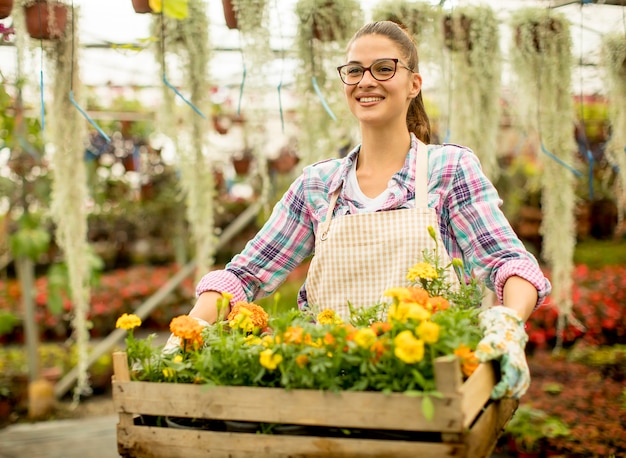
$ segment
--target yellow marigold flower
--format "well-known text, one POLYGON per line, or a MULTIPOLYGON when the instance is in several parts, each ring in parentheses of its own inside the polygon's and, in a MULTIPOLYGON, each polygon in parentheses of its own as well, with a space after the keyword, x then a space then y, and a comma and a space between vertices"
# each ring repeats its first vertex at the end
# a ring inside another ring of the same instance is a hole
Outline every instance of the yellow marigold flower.
POLYGON ((406 330, 401 332, 394 338, 393 342, 395 347, 394 352, 395 356, 402 361, 408 364, 413 364, 422 360, 424 356, 424 342, 421 340, 416 338, 411 331, 406 330))
POLYGON ((416 331, 416 335, 420 338, 426 343, 434 343, 438 341, 440 333, 440 326, 432 321, 423 321, 417 326, 416 331))
POLYGON ((250 334, 244 338, 244 342, 249 345, 260 345, 262 344, 262 340, 260 337, 253 335, 255 334, 250 334))
POLYGON ((116 324, 116 328, 120 328, 126 330, 130 330, 141 325, 141 319, 137 315, 124 313, 117 319, 116 324))
POLYGON ((172 378, 175 376, 175 372, 173 368, 169 367, 167 367, 163 369, 162 372, 165 378, 171 379, 172 378))
POLYGON ((184 360, 183 359, 182 355, 178 354, 171 360, 175 363, 180 363, 184 360))
POLYGON ((253 324, 253 327, 262 329, 267 327, 269 319, 268 313, 261 307, 253 303, 249 303, 240 301, 235 303, 230 312, 227 318, 229 322, 235 318, 242 310, 251 311, 250 318, 253 324))
POLYGON ((319 313, 316 318, 319 324, 325 325, 340 324, 344 322, 333 310, 327 309, 319 313))
POLYGON ((397 321, 403 323, 408 320, 408 314, 409 308, 407 304, 403 302, 398 303, 394 303, 389 307, 388 314, 388 322, 397 321))
POLYGON ((377 338, 376 332, 370 328, 360 328, 356 333, 354 337, 354 341, 359 347, 364 348, 369 348, 373 345, 377 338))
POLYGON ((273 354, 273 351, 270 349, 265 349, 260 354, 260 364, 269 370, 275 370, 280 363, 281 363, 283 359, 282 355, 278 354, 273 354))
POLYGON ((261 340, 261 344, 266 347, 268 347, 274 344, 275 339, 274 336, 268 335, 264 335, 261 340))
POLYGON ((407 303, 407 318, 415 320, 420 321, 428 320, 431 316, 431 314, 425 307, 420 304, 416 303, 407 303))
POLYGON ((229 313, 229 326, 234 329, 240 329, 246 332, 252 332, 254 329, 254 324, 252 318, 253 312, 246 308, 239 308, 236 313, 229 313))
POLYGON ((468 378, 475 371, 480 363, 474 352, 467 346, 462 343, 458 348, 454 350, 454 354, 460 359, 461 365, 461 369, 464 375, 468 378))
POLYGON ((396 299, 401 302, 410 297, 410 292, 408 288, 402 287, 393 287, 388 289, 384 292, 384 296, 391 297, 396 299))
POLYGON ((307 355, 303 354, 299 354, 296 358, 295 360, 296 364, 300 367, 304 367, 309 361, 309 359, 307 355))
POLYGON ((406 276, 407 280, 414 282, 418 281, 419 279, 423 279, 430 280, 438 278, 438 273, 434 266, 428 263, 424 262, 419 262, 410 268, 406 276))

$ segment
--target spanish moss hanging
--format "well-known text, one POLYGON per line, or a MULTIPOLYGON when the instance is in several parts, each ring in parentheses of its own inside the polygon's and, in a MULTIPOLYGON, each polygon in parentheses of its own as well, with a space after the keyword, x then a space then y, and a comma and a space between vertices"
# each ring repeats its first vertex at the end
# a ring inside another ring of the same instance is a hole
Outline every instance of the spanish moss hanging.
POLYGON ((541 200, 543 217, 540 230, 543 237, 542 254, 550 269, 553 288, 552 302, 559 307, 561 319, 560 328, 563 329, 563 320, 571 315, 573 258, 576 241, 575 222, 575 179, 581 174, 574 166, 576 146, 573 135, 575 119, 571 88, 571 76, 573 63, 572 40, 568 21, 564 16, 554 11, 540 8, 524 8, 515 12, 512 17, 513 40, 510 53, 512 69, 517 81, 519 98, 515 101, 522 125, 528 132, 534 129, 540 140, 539 156, 543 167, 541 200))

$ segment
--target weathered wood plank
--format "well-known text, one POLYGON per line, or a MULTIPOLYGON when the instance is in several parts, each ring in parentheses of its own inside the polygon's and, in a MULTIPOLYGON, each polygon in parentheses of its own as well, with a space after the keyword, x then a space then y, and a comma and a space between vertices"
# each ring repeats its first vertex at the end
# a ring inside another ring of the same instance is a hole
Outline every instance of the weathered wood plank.
POLYGON ((148 415, 165 415, 198 418, 332 426, 350 428, 365 428, 463 433, 460 395, 451 395, 443 399, 432 398, 435 407, 435 417, 431 420, 424 419, 421 410, 422 398, 413 398, 401 393, 385 394, 374 392, 347 392, 337 393, 309 390, 286 390, 278 388, 234 387, 210 387, 194 385, 139 382, 113 382, 113 395, 116 411, 123 413, 132 413, 148 415))
POLYGON ((174 456, 183 456, 187 458, 314 458, 347 458, 362 457, 427 458, 458 457, 465 456, 465 444, 453 444, 418 442, 358 439, 310 436, 289 436, 236 433, 133 426, 118 429, 118 451, 121 456, 137 458, 170 458, 174 456))

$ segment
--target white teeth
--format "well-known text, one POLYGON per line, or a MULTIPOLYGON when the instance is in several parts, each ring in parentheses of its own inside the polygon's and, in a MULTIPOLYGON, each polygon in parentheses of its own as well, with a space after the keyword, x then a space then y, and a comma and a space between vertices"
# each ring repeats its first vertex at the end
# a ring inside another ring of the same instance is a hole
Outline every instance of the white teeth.
POLYGON ((360 102, 366 103, 379 101, 383 99, 380 97, 364 97, 360 99, 360 102))

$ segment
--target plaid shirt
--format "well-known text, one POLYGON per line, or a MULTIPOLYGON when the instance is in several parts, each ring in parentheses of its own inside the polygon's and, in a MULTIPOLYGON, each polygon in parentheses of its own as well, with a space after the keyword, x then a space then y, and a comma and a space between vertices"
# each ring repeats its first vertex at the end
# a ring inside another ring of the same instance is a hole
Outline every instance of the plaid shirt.
MULTIPOLYGON (((487 286, 496 292, 498 299, 502 303, 504 283, 511 276, 520 276, 534 285, 539 292, 539 306, 551 289, 536 260, 525 248, 514 232, 500 208, 502 202, 495 188, 483 173, 478 159, 470 149, 453 144, 429 145, 429 207, 434 208, 439 216, 439 231, 450 258, 462 258, 467 273, 484 280, 487 286)), ((290 272, 313 253, 317 231, 327 212, 329 197, 338 187, 343 187, 333 214, 338 215, 354 214, 363 211, 360 204, 345 194, 345 181, 359 151, 359 145, 344 158, 325 160, 306 167, 277 204, 268 220, 260 231, 224 269, 210 272, 203 277, 195 289, 197 295, 209 290, 232 293, 234 301, 251 301, 270 294, 280 286, 290 272)), ((403 167, 389 180, 390 195, 379 212, 414 207, 415 155, 417 151, 417 138, 412 134, 412 142, 403 167)), ((298 303, 300 307, 306 307, 306 283, 299 292, 298 303)))

